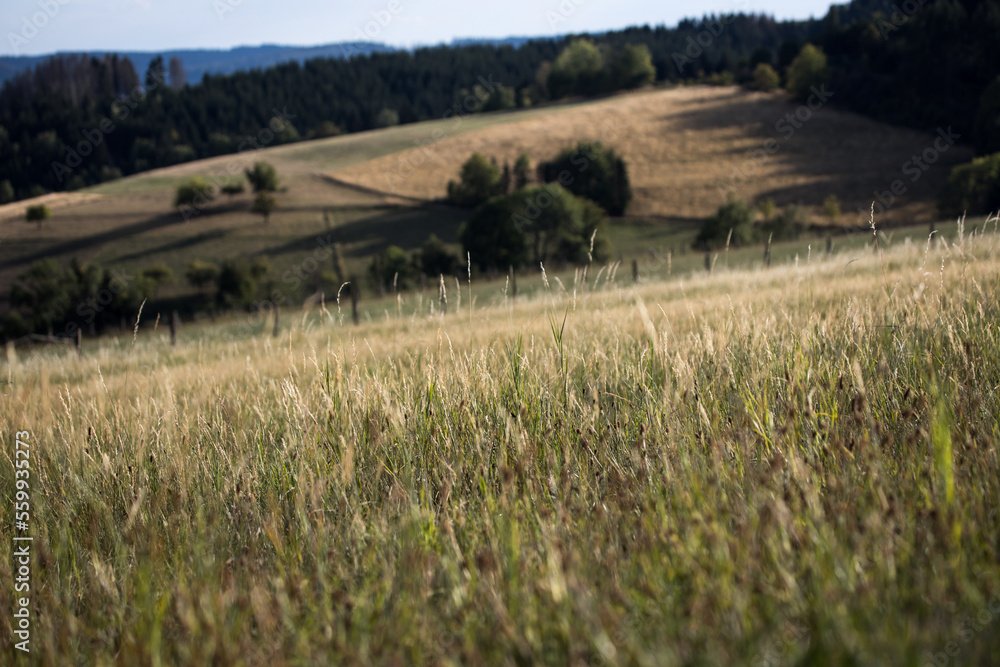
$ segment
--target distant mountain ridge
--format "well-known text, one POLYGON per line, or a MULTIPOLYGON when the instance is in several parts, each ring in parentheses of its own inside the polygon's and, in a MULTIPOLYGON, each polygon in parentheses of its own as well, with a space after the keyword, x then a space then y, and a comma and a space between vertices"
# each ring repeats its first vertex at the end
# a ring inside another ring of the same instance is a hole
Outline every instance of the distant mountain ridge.
MULTIPOLYGON (((85 53, 100 57, 106 54, 116 54, 127 57, 131 60, 137 72, 144 72, 153 58, 161 54, 166 61, 177 55, 183 62, 189 83, 198 83, 205 74, 227 74, 254 69, 265 69, 276 65, 294 61, 302 62, 315 58, 347 58, 375 53, 396 51, 396 47, 374 42, 341 42, 324 45, 304 47, 296 46, 266 45, 228 49, 178 49, 159 52, 119 51, 89 51, 85 53)), ((0 56, 0 86, 20 72, 32 68, 56 53, 36 56, 0 56)))

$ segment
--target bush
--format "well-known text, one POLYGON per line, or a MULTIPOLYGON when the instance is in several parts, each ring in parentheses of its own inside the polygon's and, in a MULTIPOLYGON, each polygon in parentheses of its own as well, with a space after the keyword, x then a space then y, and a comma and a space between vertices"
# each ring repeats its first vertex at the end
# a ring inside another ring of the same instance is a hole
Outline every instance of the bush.
POLYGON ((787 76, 787 90, 796 98, 803 101, 809 97, 813 88, 822 86, 827 80, 827 57, 820 48, 808 43, 801 50, 798 55, 789 66, 787 76))
POLYGON ((10 291, 10 303, 12 307, 19 309, 28 315, 27 321, 30 331, 51 333, 56 325, 61 324, 67 314, 70 305, 69 282, 65 273, 54 259, 48 258, 34 263, 23 273, 18 276, 10 291))
POLYGON ((475 208, 495 196, 503 194, 500 170, 480 153, 475 153, 462 165, 459 182, 450 181, 448 185, 448 200, 455 205, 466 208, 475 208))
POLYGON ((971 162, 954 167, 943 190, 939 206, 943 215, 956 216, 966 213, 974 215, 989 213, 1000 210, 1000 152, 987 156, 976 158, 971 162))
POLYGON ((42 204, 27 206, 25 218, 27 222, 37 222, 40 228, 43 221, 49 219, 51 216, 51 211, 46 205, 42 204))
POLYGON ((780 78, 778 74, 771 65, 764 63, 760 63, 754 68, 750 88, 757 91, 768 92, 775 90, 780 86, 780 78))
POLYGON ((797 239, 806 225, 807 219, 804 211, 800 206, 786 206, 782 212, 770 220, 764 222, 761 226, 761 238, 770 238, 774 241, 791 240, 797 239))
POLYGON ((712 215, 704 221, 694 244, 697 249, 708 250, 724 246, 729 238, 731 246, 738 247, 752 243, 754 239, 754 210, 742 199, 731 198, 712 215))
POLYGON ((548 183, 557 182, 575 195, 589 199, 599 205, 609 214, 613 216, 623 215, 632 198, 627 170, 624 160, 610 148, 604 148, 600 142, 592 143, 579 143, 576 147, 563 150, 554 160, 539 164, 538 171, 540 180, 548 183))
POLYGON ((218 288, 217 299, 219 305, 225 308, 247 308, 254 302, 257 290, 257 285, 249 268, 242 263, 227 260, 222 266, 217 277, 217 284, 218 288))
POLYGON ((217 265, 199 260, 194 260, 188 266, 185 275, 187 282, 204 295, 205 288, 216 281, 220 271, 217 265))
POLYGON ((440 239, 432 233, 424 243, 419 254, 418 263, 421 272, 428 276, 451 275, 458 264, 458 259, 453 253, 449 252, 440 239))
POLYGON ((394 283, 398 289, 406 289, 409 285, 409 281, 412 271, 412 266, 404 250, 400 246, 391 245, 385 249, 381 255, 375 257, 370 266, 369 271, 376 283, 386 288, 391 288, 394 283))
POLYGON ((245 191, 245 183, 241 180, 224 185, 221 189, 222 193, 230 197, 230 199, 236 195, 241 194, 245 191))
POLYGON ((374 126, 377 128, 387 128, 399 125, 400 121, 398 112, 392 109, 383 108, 376 116, 374 122, 374 126))
POLYGON ((200 176, 194 176, 177 186, 174 205, 178 207, 186 206, 200 208, 215 199, 216 193, 214 186, 200 176))
POLYGON ((831 223, 836 223, 840 218, 842 213, 839 200, 836 195, 831 194, 825 199, 823 207, 823 214, 829 219, 831 223))
POLYGON ((246 177, 254 193, 267 192, 273 192, 277 190, 279 185, 277 171, 271 164, 262 161, 255 163, 252 169, 246 169, 245 172, 246 177))

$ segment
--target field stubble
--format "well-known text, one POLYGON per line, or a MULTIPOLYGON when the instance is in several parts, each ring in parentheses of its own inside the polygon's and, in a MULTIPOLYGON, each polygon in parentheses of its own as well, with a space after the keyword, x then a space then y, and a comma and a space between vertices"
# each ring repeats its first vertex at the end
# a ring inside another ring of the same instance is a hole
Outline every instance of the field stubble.
MULTIPOLYGON (((755 271, 735 271, 635 286, 551 291, 470 311, 467 303, 442 317, 392 319, 351 327, 299 325, 277 339, 230 340, 210 333, 171 349, 160 335, 106 342, 81 358, 52 351, 4 364, 2 496, 13 498, 12 432, 30 428, 35 442, 33 480, 35 647, 40 662, 57 665, 72 657, 93 664, 296 664, 301 662, 636 664, 924 664, 933 658, 983 664, 1000 659, 1000 466, 997 459, 1000 365, 1000 243, 993 233, 928 248, 910 244, 848 262, 841 257, 755 271)), ((0 540, 0 579, 11 580, 11 540, 0 540)), ((11 589, 0 587, 0 609, 12 609, 11 589)))

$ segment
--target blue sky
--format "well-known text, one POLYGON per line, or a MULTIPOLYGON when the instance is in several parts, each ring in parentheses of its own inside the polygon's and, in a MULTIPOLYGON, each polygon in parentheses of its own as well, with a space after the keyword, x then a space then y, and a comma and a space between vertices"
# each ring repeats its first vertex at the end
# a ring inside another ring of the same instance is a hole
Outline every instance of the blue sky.
POLYGON ((352 2, 329 0, 2 0, 0 7, 0 54, 34 55, 66 50, 115 51, 131 50, 158 51, 182 48, 229 48, 235 46, 265 44, 313 45, 362 39, 400 46, 435 44, 463 37, 539 36, 575 32, 592 32, 648 23, 674 25, 679 19, 713 12, 756 11, 787 19, 825 16, 830 0, 713 0, 683 3, 646 0, 488 0, 484 2, 448 0, 356 0, 352 2))

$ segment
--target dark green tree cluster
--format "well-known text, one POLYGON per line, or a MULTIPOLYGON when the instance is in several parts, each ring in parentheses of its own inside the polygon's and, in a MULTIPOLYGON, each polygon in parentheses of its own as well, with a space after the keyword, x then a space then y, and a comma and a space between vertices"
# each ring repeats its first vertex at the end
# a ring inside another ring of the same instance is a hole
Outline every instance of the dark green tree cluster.
POLYGON ((441 276, 455 276, 460 266, 459 260, 435 234, 430 234, 419 250, 408 256, 405 250, 398 246, 390 245, 380 254, 374 257, 369 267, 369 274, 373 281, 384 291, 409 289, 415 280, 421 276, 433 280, 441 276))
POLYGON ((2 327, 2 337, 9 340, 31 333, 73 338, 78 330, 95 334, 110 326, 119 326, 122 320, 134 319, 142 301, 153 297, 160 286, 171 279, 169 268, 161 265, 154 265, 137 274, 122 273, 103 268, 95 263, 85 264, 75 260, 64 270, 54 259, 45 259, 33 264, 17 278, 10 290, 10 311, 5 317, 2 327))
POLYGON ((1000 212, 1000 152, 977 158, 971 162, 954 167, 942 192, 939 207, 943 215, 955 217, 963 214, 976 215, 1000 212))
POLYGON ((531 160, 527 155, 518 156, 512 171, 506 163, 502 172, 484 156, 475 153, 463 166, 459 181, 449 183, 449 199, 454 203, 477 209, 460 230, 459 236, 465 250, 480 269, 488 270, 519 266, 530 261, 534 264, 552 259, 560 262, 583 263, 607 258, 609 245, 603 231, 603 221, 607 214, 622 215, 632 197, 625 162, 615 151, 600 144, 581 142, 576 147, 565 149, 550 161, 540 163, 537 169, 538 185, 529 185, 531 160))
POLYGON ((742 247, 770 239, 774 241, 792 240, 799 237, 806 224, 805 212, 798 206, 789 206, 777 212, 772 201, 767 199, 760 208, 764 215, 763 221, 757 221, 756 210, 743 200, 731 197, 711 216, 704 220, 694 243, 694 248, 702 250, 712 250, 722 248, 728 243, 732 247, 742 247))
POLYGON ((554 99, 577 95, 587 96, 627 89, 632 89, 653 83, 657 74, 649 47, 644 44, 625 44, 615 47, 605 43, 601 49, 590 39, 577 39, 570 43, 555 60, 547 77, 547 88, 554 99))
POLYGON ((576 147, 565 149, 551 161, 541 163, 538 168, 539 181, 549 183, 558 183, 577 196, 591 200, 603 208, 611 216, 622 216, 633 198, 625 162, 612 148, 603 146, 600 142, 580 142, 576 147))

